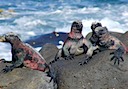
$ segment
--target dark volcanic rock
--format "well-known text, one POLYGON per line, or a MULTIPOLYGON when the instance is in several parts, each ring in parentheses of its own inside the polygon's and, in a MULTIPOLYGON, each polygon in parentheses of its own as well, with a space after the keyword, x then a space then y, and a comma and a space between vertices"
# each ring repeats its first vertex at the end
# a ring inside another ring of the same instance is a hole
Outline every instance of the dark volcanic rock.
POLYGON ((126 33, 122 34, 119 38, 128 48, 128 30, 126 33))
MULTIPOLYGON (((50 77, 47 77, 45 73, 35 70, 32 70, 28 68, 18 68, 14 69, 14 70, 10 72, 5 74, 1 73, 0 74, 0 89, 53 89, 53 82, 49 83, 50 77)), ((0 66, 0 71, 4 68, 6 64, 1 63, 0 66)))
POLYGON ((55 45, 49 43, 45 44, 39 51, 40 53, 44 58, 45 60, 46 58, 46 61, 48 64, 52 61, 54 60, 55 56, 58 51, 58 49, 55 45))
POLYGON ((109 55, 109 54, 112 51, 106 51, 102 52, 94 56, 87 65, 83 65, 83 66, 78 65, 78 62, 84 59, 84 55, 79 56, 77 57, 73 60, 61 60, 53 64, 53 66, 56 70, 58 74, 58 77, 57 75, 59 89, 127 89, 128 87, 128 64, 128 59, 127 61, 128 56, 126 55, 124 56, 125 62, 121 62, 119 66, 118 65, 114 65, 113 62, 110 62, 109 55))
POLYGON ((36 47, 40 47, 46 44, 46 43, 50 43, 56 45, 60 45, 59 42, 60 41, 65 41, 68 36, 68 33, 60 32, 53 32, 51 33, 45 34, 33 37, 28 40, 25 41, 25 42, 30 44, 31 46, 36 47))

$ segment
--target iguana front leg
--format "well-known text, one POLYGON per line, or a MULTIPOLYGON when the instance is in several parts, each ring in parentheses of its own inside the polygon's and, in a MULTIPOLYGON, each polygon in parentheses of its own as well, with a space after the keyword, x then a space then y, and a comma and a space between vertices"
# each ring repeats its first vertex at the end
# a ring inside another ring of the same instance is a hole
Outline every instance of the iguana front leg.
POLYGON ((69 60, 70 58, 70 60, 74 58, 74 55, 70 53, 71 47, 73 45, 70 45, 74 43, 70 42, 70 40, 66 42, 62 49, 62 54, 65 59, 65 60, 69 60))
POLYGON ((110 54, 110 55, 113 54, 113 58, 112 56, 111 61, 114 60, 114 64, 116 64, 116 62, 119 66, 120 61, 124 61, 123 56, 123 55, 125 51, 125 50, 121 45, 118 49, 111 53, 110 54))
POLYGON ((86 55, 84 60, 78 63, 81 65, 87 64, 90 59, 92 58, 93 54, 94 51, 100 47, 96 46, 93 46, 89 41, 88 43, 88 47, 86 42, 85 46, 83 47, 85 51, 85 53, 86 55))
POLYGON ((22 49, 18 49, 16 54, 13 56, 17 59, 16 60, 11 66, 7 66, 1 71, 5 73, 12 71, 14 68, 21 66, 19 65, 22 65, 23 62, 26 55, 24 51, 22 49))

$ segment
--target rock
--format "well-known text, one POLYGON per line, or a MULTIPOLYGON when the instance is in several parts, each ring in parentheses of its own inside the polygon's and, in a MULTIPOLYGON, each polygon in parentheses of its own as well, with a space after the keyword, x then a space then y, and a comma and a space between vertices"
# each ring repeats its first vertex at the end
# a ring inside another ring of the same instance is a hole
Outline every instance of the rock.
MULTIPOLYGON (((122 33, 114 32, 110 32, 110 34, 118 38, 120 38, 122 35, 122 33)), ((86 37, 88 39, 91 37, 92 33, 93 32, 91 32, 87 34, 86 37)))
POLYGON ((39 50, 40 54, 44 57, 45 60, 46 58, 46 61, 48 64, 52 61, 54 60, 55 56, 58 51, 58 48, 53 44, 48 43, 46 44, 39 50))
POLYGON ((50 43, 56 45, 62 45, 58 43, 61 41, 65 41, 68 36, 68 33, 62 32, 51 32, 51 33, 40 35, 32 37, 24 42, 27 43, 34 47, 39 47, 43 46, 47 43, 50 43), (41 40, 40 41, 40 39, 41 39, 41 40))
MULTIPOLYGON (((110 57, 110 52, 114 51, 112 50, 108 50, 101 52, 93 56, 93 58, 91 59, 87 65, 80 66, 79 63, 80 61, 84 60, 85 56, 84 54, 79 56, 76 56, 74 60, 65 60, 62 58, 56 62, 52 64, 52 67, 55 69, 57 77, 58 89, 127 89, 128 87, 128 64, 128 55, 125 55, 123 56, 125 61, 120 63, 120 65, 114 65, 114 61, 110 61, 111 55, 110 57)), ((121 36, 123 36, 123 34, 114 33, 113 32, 114 36, 116 36, 120 39, 121 36)), ((125 36, 121 39, 126 39, 126 36, 125 36)))
POLYGON ((128 59, 127 61, 128 55, 125 55, 124 58, 125 62, 121 62, 119 66, 118 65, 114 65, 114 64, 113 60, 112 63, 109 58, 110 55, 108 54, 112 51, 106 50, 108 51, 104 51, 100 53, 99 53, 92 58, 87 65, 83 65, 83 66, 78 65, 79 62, 84 59, 84 55, 78 56, 73 60, 60 60, 52 64, 52 68, 53 66, 57 72, 57 80, 59 89, 127 89, 128 85, 128 64, 128 59))
MULTIPOLYGON (((12 71, 5 74, 4 73, 0 73, 0 89, 54 89, 53 86, 53 81, 49 83, 50 77, 48 77, 47 78, 46 73, 40 71, 34 70, 27 68, 23 67, 25 68, 17 68, 12 71)), ((0 71, 4 68, 6 64, 1 63, 0 66, 0 71)))
POLYGON ((119 37, 119 38, 128 48, 128 31, 126 32, 119 37))
POLYGON ((7 19, 13 17, 17 16, 16 15, 14 10, 12 9, 8 10, 0 9, 0 19, 7 19))
POLYGON ((110 34, 118 38, 120 38, 121 37, 123 33, 115 32, 110 32, 110 34))

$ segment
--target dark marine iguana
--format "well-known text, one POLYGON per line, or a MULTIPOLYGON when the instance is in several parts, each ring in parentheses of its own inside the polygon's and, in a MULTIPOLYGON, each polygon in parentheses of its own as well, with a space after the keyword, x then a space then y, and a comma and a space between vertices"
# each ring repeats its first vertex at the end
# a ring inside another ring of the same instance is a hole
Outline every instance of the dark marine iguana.
MULTIPOLYGON (((119 66, 120 61, 124 61, 123 56, 124 53, 128 52, 128 48, 118 39, 110 34, 110 33, 107 28, 108 27, 102 27, 102 24, 98 22, 94 23, 93 23, 91 27, 92 31, 92 36, 90 38, 90 42, 91 40, 92 44, 96 46, 96 45, 99 46, 99 50, 101 51, 109 49, 111 50, 115 50, 114 52, 110 53, 110 55, 113 54, 112 59, 111 57, 111 61, 114 60, 114 64, 116 64, 116 62, 119 66)), ((86 60, 85 61, 86 63, 86 60)))
POLYGON ((86 54, 86 64, 92 55, 94 50, 98 48, 98 46, 93 46, 90 41, 89 41, 83 37, 82 33, 83 25, 81 21, 74 21, 72 24, 70 33, 69 33, 68 37, 64 43, 63 48, 62 46, 62 50, 61 48, 56 55, 55 60, 56 62, 60 57, 64 57, 66 59, 64 60, 73 59, 74 57, 74 56, 82 54, 86 54))
POLYGON ((44 72, 46 72, 48 75, 49 76, 52 78, 53 77, 50 69, 50 66, 46 64, 46 62, 44 58, 28 44, 23 43, 18 36, 18 35, 12 32, 11 32, 9 33, 8 33, 2 36, 0 36, 0 42, 7 42, 11 44, 12 62, 11 60, 12 65, 11 66, 7 66, 1 71, 5 73, 6 73, 13 70, 14 69, 18 67, 22 67, 24 66, 30 68, 34 70, 38 70, 44 72))

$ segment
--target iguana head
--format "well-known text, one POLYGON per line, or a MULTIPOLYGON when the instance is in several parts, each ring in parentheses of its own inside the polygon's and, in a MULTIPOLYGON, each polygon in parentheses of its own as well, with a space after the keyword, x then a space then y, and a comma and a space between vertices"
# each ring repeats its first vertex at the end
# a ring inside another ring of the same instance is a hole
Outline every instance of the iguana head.
POLYGON ((100 27, 102 27, 102 24, 99 22, 93 22, 91 26, 92 31, 94 32, 95 30, 95 28, 100 27))
POLYGON ((98 27, 96 28, 95 29, 95 33, 97 37, 101 37, 105 35, 108 35, 109 33, 107 27, 98 27))
POLYGON ((1 36, 0 37, 0 42, 7 42, 12 43, 16 41, 20 40, 17 34, 13 33, 14 32, 10 32, 5 34, 1 36))
POLYGON ((71 30, 71 31, 78 32, 80 32, 81 34, 83 27, 83 25, 81 21, 75 21, 72 23, 71 30))

